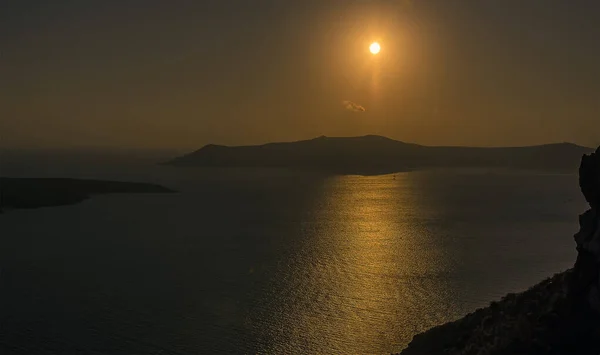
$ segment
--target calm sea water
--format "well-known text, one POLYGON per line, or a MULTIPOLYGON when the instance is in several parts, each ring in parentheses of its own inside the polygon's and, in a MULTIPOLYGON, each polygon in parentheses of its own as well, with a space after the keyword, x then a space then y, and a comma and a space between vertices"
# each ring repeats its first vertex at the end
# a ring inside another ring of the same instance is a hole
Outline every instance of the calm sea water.
POLYGON ((577 215, 586 209, 578 190, 576 176, 506 172, 444 171, 417 172, 371 177, 349 176, 329 177, 272 170, 212 170, 153 167, 145 169, 96 170, 84 169, 37 171, 36 176, 51 175, 106 178, 158 182, 181 191, 172 195, 124 195, 98 196, 79 205, 13 212, 0 216, 0 349, 3 353, 58 354, 310 354, 387 354, 402 350, 416 333, 460 317, 508 293, 520 291, 574 263, 575 254, 572 236, 577 228, 577 215))

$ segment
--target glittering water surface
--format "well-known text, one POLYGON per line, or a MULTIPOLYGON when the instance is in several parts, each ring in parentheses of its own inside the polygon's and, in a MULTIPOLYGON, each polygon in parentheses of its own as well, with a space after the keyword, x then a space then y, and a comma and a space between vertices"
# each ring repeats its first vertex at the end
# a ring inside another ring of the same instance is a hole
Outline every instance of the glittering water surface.
POLYGON ((71 176, 92 177, 158 182, 182 191, 173 195, 123 195, 99 196, 78 205, 27 211, 13 211, 0 217, 0 349, 5 353, 191 354, 208 353, 255 353, 284 354, 317 353, 386 354, 404 349, 414 334, 472 311, 509 292, 521 291, 545 277, 571 266, 575 255, 572 235, 577 227, 577 216, 585 207, 574 176, 506 172, 432 171, 370 177, 349 176, 327 177, 279 171, 253 171, 156 168, 150 171, 109 173, 71 172, 71 176))

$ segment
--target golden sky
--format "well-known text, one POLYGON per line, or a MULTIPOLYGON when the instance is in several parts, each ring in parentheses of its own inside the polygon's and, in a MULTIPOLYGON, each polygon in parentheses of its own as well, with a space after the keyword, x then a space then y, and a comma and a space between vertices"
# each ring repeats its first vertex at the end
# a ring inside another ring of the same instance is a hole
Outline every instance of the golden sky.
POLYGON ((475 1, 423 0, 322 1, 230 0, 213 1, 103 0, 75 1, 7 0, 0 5, 0 126, 0 147, 48 147, 95 146, 194 149, 208 143, 247 144, 304 139, 322 135, 335 136, 377 134, 400 140, 431 145, 471 145, 480 146, 521 145, 568 141, 586 145, 599 144, 600 74, 599 59, 600 3, 593 1, 475 1), (374 40, 381 44, 381 52, 374 57, 368 50, 374 40))

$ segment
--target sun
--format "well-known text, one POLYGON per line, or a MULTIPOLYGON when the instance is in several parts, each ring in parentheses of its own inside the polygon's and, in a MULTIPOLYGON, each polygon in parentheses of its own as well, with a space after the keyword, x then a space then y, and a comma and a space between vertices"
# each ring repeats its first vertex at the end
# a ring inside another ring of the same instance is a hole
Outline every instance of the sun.
POLYGON ((370 45, 369 49, 372 54, 374 54, 374 55, 379 53, 381 49, 380 44, 378 42, 374 42, 370 45))

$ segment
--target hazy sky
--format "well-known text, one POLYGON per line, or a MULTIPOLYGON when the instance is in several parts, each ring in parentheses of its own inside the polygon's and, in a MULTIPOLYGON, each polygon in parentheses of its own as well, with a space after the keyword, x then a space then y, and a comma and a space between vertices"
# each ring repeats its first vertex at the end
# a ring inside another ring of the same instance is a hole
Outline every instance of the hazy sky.
POLYGON ((207 143, 244 144, 303 139, 321 135, 336 136, 379 134, 405 141, 435 145, 522 145, 561 141, 591 145, 600 143, 600 1, 594 0, 371 0, 53 0, 1 0, 0 11, 0 147, 110 146, 195 149, 207 143), (375 57, 367 49, 372 41, 379 41, 383 50, 375 57))

